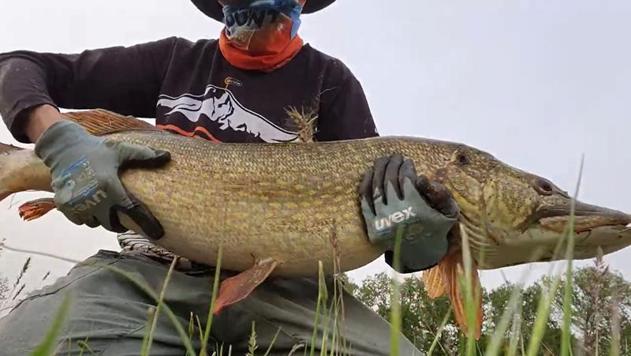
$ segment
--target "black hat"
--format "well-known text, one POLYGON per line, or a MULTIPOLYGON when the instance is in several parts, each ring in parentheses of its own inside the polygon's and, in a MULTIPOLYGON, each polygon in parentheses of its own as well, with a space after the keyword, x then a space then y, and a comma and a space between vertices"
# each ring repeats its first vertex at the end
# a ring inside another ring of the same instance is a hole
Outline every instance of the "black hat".
MULTIPOLYGON (((223 14, 222 5, 216 0, 192 0, 195 6, 205 14, 210 17, 218 21, 223 22, 223 14)), ((332 4, 336 0, 307 0, 303 9, 302 13, 307 14, 316 12, 332 4)))

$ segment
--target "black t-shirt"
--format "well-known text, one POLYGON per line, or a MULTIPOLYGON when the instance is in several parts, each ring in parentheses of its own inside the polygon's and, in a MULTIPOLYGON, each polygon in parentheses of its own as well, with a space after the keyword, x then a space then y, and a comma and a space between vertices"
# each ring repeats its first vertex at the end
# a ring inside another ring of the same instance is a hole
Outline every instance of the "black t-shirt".
MULTIPOLYGON (((305 45, 288 64, 270 73, 241 70, 232 66, 223 58, 216 40, 201 40, 194 43, 183 39, 173 37, 129 47, 116 47, 84 51, 79 54, 59 54, 22 51, 0 54, 0 114, 15 138, 23 142, 30 142, 21 129, 26 110, 44 103, 67 109, 85 109, 102 108, 123 114, 156 119, 156 124, 162 129, 189 136, 197 136, 217 142, 282 142, 296 139, 298 127, 288 114, 288 109, 317 116, 315 139, 321 141, 361 138, 376 136, 377 132, 361 85, 342 62, 305 45)), ((171 253, 134 234, 119 234, 119 241, 123 250, 134 250, 157 257, 173 258, 171 253)))
POLYGON ((284 142, 296 139, 298 129, 296 123, 288 114, 288 109, 317 115, 315 139, 321 141, 360 138, 376 136, 377 132, 361 85, 342 62, 324 54, 306 44, 287 65, 269 73, 241 70, 230 65, 221 54, 216 40, 201 40, 194 43, 183 39, 172 37, 167 39, 126 47, 116 47, 85 51, 79 54, 59 54, 22 51, 0 54, 0 114, 16 139, 28 142, 21 129, 23 110, 42 104, 49 104, 68 109, 102 108, 133 116, 156 118, 156 124, 163 129, 189 136, 198 136, 218 142, 284 142))

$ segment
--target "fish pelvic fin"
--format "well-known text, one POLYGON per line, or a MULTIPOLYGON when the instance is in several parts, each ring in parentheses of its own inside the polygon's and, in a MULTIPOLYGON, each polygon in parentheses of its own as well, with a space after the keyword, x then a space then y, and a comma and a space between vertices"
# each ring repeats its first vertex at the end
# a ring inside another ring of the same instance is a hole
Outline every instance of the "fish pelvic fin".
POLYGON ((28 221, 34 220, 43 216, 50 211, 56 208, 56 205, 53 198, 42 198, 27 202, 21 205, 18 210, 20 216, 23 220, 28 221))
POLYGON ((466 290, 465 273, 462 255, 462 251, 453 251, 448 255, 437 265, 429 270, 423 272, 422 277, 427 293, 433 299, 446 295, 449 297, 453 309, 456 322, 462 331, 466 333, 471 327, 474 337, 479 340, 481 333, 483 317, 481 286, 477 266, 474 261, 471 270, 471 289, 475 316, 472 326, 467 317, 466 300, 466 290))
POLYGON ((158 130, 155 126, 132 116, 126 116, 102 109, 94 109, 96 110, 76 111, 63 113, 64 118, 76 122, 92 135, 101 136, 122 131, 137 130, 158 130))
POLYGON ((265 281, 278 264, 276 260, 269 258, 263 260, 259 260, 250 268, 232 277, 226 279, 222 281, 218 295, 214 305, 213 314, 219 314, 223 309, 248 297, 259 285, 265 281))

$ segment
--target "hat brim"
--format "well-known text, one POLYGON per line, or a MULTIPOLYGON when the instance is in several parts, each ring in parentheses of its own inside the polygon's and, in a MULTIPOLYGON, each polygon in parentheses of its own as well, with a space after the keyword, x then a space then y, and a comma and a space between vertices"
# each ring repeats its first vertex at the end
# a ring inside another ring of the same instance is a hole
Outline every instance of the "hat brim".
MULTIPOLYGON (((222 7, 217 0, 192 0, 193 4, 206 15, 218 21, 223 22, 223 14, 222 7)), ((332 4, 336 0, 307 0, 303 9, 302 13, 307 14, 313 13, 318 11, 332 4)))

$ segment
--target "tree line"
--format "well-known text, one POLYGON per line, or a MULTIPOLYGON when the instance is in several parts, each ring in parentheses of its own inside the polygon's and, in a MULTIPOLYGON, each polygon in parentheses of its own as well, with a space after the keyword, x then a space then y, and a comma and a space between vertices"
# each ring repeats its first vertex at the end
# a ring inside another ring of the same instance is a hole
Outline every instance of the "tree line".
MULTIPOLYGON (((572 278, 571 329, 572 355, 631 355, 631 283, 625 280, 620 273, 610 271, 602 261, 596 261, 593 266, 574 269, 572 278)), ((402 332, 422 350, 432 350, 434 355, 463 355, 466 342, 464 334, 459 330, 451 312, 449 301, 446 297, 431 299, 426 292, 421 279, 415 276, 403 280, 399 285, 402 332)), ((477 343, 478 354, 484 354, 511 300, 511 296, 517 294, 518 302, 513 314, 509 316, 512 324, 500 338, 500 354, 525 354, 537 317, 537 310, 543 294, 547 292, 554 280, 546 275, 527 287, 508 282, 492 290, 482 289, 484 319, 482 336, 477 343)), ((393 281, 385 272, 367 278, 359 283, 352 283, 346 277, 343 285, 361 301, 386 319, 390 318, 393 281)), ((559 286, 549 302, 550 312, 545 325, 545 330, 538 355, 560 355, 564 311, 563 307, 565 280, 562 276, 559 286)))

